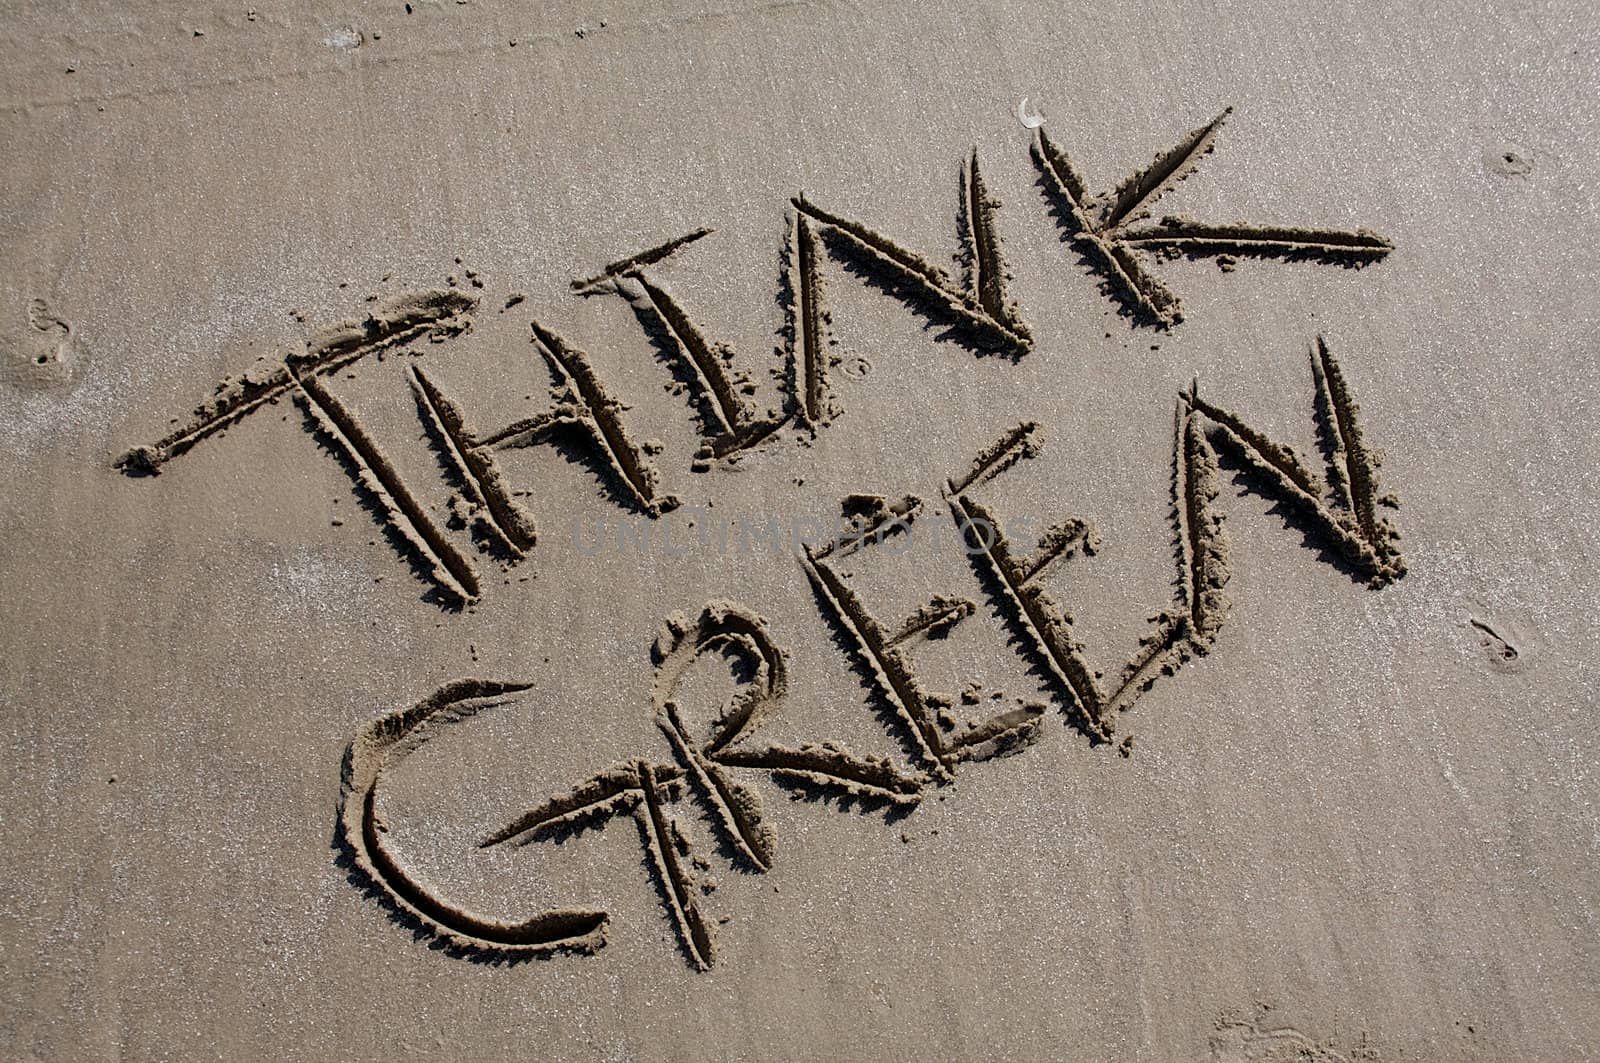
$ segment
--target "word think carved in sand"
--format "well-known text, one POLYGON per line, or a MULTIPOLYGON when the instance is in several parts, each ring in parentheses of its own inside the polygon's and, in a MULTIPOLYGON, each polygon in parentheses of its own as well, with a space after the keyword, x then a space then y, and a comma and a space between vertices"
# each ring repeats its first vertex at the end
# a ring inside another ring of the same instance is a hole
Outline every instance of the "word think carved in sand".
MULTIPOLYGON (((701 907, 715 885, 679 810, 687 800, 710 822, 731 862, 753 874, 772 869, 778 849, 754 779, 894 815, 908 814, 931 788, 951 783, 961 766, 1020 751, 1039 740, 1047 705, 1027 702, 958 724, 951 695, 929 689, 919 677, 911 651, 979 614, 973 601, 940 593, 905 617, 885 623, 868 609, 836 562, 909 530, 926 508, 916 495, 892 503, 878 496, 852 495, 843 501, 847 532, 824 546, 803 546, 798 559, 845 655, 869 677, 887 729, 903 751, 903 760, 861 756, 829 741, 792 747, 759 744, 753 736, 788 695, 788 661, 762 618, 733 602, 711 602, 695 620, 671 616, 654 646, 654 719, 673 755, 666 763, 642 757, 602 770, 564 793, 546 798, 481 840, 481 848, 560 843, 622 815, 631 817, 668 918, 691 965, 702 970, 716 962, 715 925, 701 907), (683 675, 701 656, 719 656, 742 683, 709 727, 696 726, 675 698, 683 675)), ((1010 540, 998 516, 980 500, 982 486, 1040 452, 1038 424, 1023 423, 1005 433, 939 489, 980 579, 1027 661, 1048 677, 1058 708, 1096 746, 1112 742, 1118 716, 1156 683, 1211 647, 1230 609, 1225 591, 1232 563, 1222 517, 1214 508, 1221 463, 1229 462, 1290 511, 1291 519, 1353 577, 1379 588, 1404 574, 1396 533, 1378 511, 1395 499, 1377 495, 1377 464, 1362 439, 1355 405, 1332 353, 1320 341, 1312 352, 1317 422, 1328 470, 1325 482, 1290 448, 1274 442, 1191 388, 1178 397, 1174 420, 1171 527, 1176 567, 1173 595, 1112 682, 1088 659, 1068 612, 1046 595, 1041 579, 1054 567, 1097 551, 1100 535, 1081 519, 1067 517, 1046 531, 1031 549, 1010 540)), ((353 739, 345 758, 339 815, 340 845, 354 881, 383 900, 396 919, 456 955, 496 962, 564 952, 592 953, 604 944, 607 912, 583 908, 552 910, 512 923, 483 916, 442 898, 402 865, 386 846, 378 796, 384 773, 443 728, 529 689, 527 684, 465 679, 447 685, 418 705, 376 720, 353 739)), ((960 696, 968 708, 981 702, 971 683, 960 696)))
MULTIPOLYGON (((781 438, 813 436, 844 413, 829 378, 835 368, 850 376, 855 365, 834 355, 823 265, 829 259, 902 302, 949 338, 983 353, 1019 359, 1033 348, 1034 336, 1007 291, 996 200, 987 188, 975 150, 961 165, 956 278, 872 228, 823 208, 801 193, 788 206, 778 292, 785 311, 781 402, 775 408, 757 409, 750 375, 733 368, 734 352, 710 338, 653 270, 655 266, 710 234, 704 227, 616 261, 571 286, 581 297, 615 296, 625 301, 673 368, 695 416, 702 438, 689 469, 702 473, 781 438)), ((441 604, 454 609, 475 603, 483 592, 478 560, 449 536, 355 414, 331 390, 326 380, 370 354, 423 350, 469 331, 481 300, 452 289, 401 297, 357 321, 326 328, 275 364, 223 382, 189 419, 156 443, 132 448, 116 461, 129 475, 153 475, 191 448, 286 396, 300 404, 312 434, 338 458, 385 531, 441 604)), ((649 447, 632 440, 619 402, 583 352, 535 320, 528 340, 551 375, 551 404, 512 424, 485 430, 418 364, 406 369, 419 413, 455 491, 445 526, 469 527, 479 549, 509 567, 525 560, 538 541, 534 517, 500 471, 496 455, 503 449, 548 445, 586 462, 600 473, 618 504, 654 518, 677 506, 678 498, 661 490, 649 447)), ((1179 300, 1154 277, 1143 260, 1156 255, 1214 257, 1225 265, 1244 255, 1360 266, 1384 258, 1392 245, 1371 233, 1199 223, 1176 217, 1140 227, 1160 195, 1195 169, 1230 112, 1226 110, 1103 197, 1091 197, 1066 152, 1034 126, 1033 158, 1060 226, 1104 288, 1137 323, 1169 328, 1181 320, 1179 300)), ((1268 476, 1286 477, 1285 490, 1310 491, 1310 483, 1257 447, 1255 460, 1268 476)), ((1364 535, 1373 532, 1370 519, 1356 518, 1364 535)))

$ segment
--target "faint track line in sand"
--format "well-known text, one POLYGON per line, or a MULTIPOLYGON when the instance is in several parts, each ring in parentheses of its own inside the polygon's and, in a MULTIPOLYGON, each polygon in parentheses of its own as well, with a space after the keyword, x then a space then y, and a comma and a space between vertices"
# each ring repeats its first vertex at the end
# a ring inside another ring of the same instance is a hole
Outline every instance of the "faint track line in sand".
MULTIPOLYGON (((332 76, 348 77, 351 71, 348 52, 344 60, 285 70, 270 70, 239 76, 198 77, 179 82, 132 90, 34 98, 0 107, 0 114, 23 114, 82 105, 176 97, 203 90, 239 89, 294 80, 313 81, 332 76)), ((517 33, 518 48, 510 47, 507 38, 498 35, 491 41, 442 47, 412 47, 400 54, 374 54, 371 46, 354 51, 360 69, 379 69, 406 64, 494 56, 526 63, 521 56, 539 46, 574 48, 586 47, 568 31, 527 34, 517 33)), ((759 14, 810 11, 845 6, 825 0, 772 0, 762 3, 730 7, 680 17, 610 21, 606 33, 624 37, 647 37, 688 27, 701 26, 759 14)), ((76 73, 93 76, 92 67, 76 73)), ((316 36, 308 28, 307 42, 316 36)))

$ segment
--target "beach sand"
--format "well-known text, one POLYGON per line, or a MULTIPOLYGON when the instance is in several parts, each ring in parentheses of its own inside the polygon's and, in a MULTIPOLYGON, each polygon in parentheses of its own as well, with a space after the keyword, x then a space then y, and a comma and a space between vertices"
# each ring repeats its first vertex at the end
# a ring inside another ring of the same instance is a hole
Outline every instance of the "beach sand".
POLYGON ((1597 558, 1600 20, 1588 4, 957 3, 296 3, 9 4, 0 35, 0 467, 6 487, 0 565, 1 1055, 16 1060, 389 1059, 1578 1060, 1600 1058, 1597 558))

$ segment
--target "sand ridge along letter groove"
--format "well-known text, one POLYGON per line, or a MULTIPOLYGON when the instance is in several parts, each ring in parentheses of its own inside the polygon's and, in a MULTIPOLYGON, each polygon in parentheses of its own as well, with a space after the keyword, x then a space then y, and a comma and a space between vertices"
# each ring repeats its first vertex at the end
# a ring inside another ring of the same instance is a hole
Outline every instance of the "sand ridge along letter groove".
POLYGON ((1171 257, 1215 258, 1228 269, 1238 256, 1311 261, 1357 268, 1383 259, 1394 247, 1387 239, 1363 229, 1354 232, 1245 224, 1208 224, 1180 216, 1167 216, 1154 226, 1135 224, 1146 219, 1159 196, 1195 171, 1201 158, 1213 150, 1216 136, 1233 110, 1229 107, 1207 124, 1196 129, 1106 195, 1093 198, 1066 151, 1051 140, 1042 127, 1035 129, 1032 155, 1062 230, 1089 268, 1100 276, 1102 288, 1134 322, 1168 330, 1183 320, 1181 300, 1147 270, 1138 253, 1152 252, 1171 257))

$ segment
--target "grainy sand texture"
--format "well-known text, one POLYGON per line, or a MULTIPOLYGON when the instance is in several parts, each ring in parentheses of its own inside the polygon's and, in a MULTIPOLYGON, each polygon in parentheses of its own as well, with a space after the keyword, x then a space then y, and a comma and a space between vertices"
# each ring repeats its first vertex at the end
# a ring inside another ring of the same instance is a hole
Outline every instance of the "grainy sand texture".
POLYGON ((1600 1059, 1600 632, 1600 384, 1600 15, 1591 3, 950 2, 379 0, 230 3, 0 3, 0 755, 0 1057, 9 1060, 1021 1060, 1319 1063, 1600 1059))

